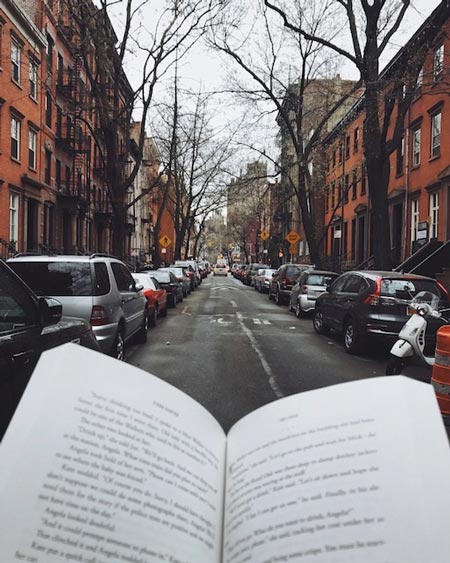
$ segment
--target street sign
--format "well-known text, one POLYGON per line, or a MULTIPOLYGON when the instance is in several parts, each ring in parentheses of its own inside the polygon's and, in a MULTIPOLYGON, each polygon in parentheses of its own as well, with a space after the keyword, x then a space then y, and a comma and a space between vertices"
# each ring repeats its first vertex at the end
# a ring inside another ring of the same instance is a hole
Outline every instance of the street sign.
POLYGON ((261 231, 260 237, 262 240, 266 240, 268 239, 270 235, 269 234, 266 230, 262 230, 264 231, 261 231))
POLYGON ((296 244, 301 238, 299 234, 296 231, 292 230, 285 236, 286 240, 292 244, 296 244))
POLYGON ((159 240, 160 245, 164 248, 167 248, 172 242, 170 238, 166 235, 163 235, 159 240))

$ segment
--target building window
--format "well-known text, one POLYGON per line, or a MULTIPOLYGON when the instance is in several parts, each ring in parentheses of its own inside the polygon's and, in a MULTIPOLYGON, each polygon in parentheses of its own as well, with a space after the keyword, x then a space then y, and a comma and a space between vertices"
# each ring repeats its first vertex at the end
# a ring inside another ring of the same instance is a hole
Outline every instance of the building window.
POLYGON ((58 137, 62 137, 62 109, 61 107, 57 105, 56 108, 56 134, 58 137))
POLYGON ((353 135, 353 152, 356 153, 358 152, 359 146, 359 129, 357 126, 354 130, 353 135))
POLYGON ((440 155, 440 149, 441 127, 441 111, 431 116, 431 158, 436 157, 440 155))
POLYGON ((44 245, 49 248, 53 247, 54 217, 54 206, 48 203, 45 203, 44 208, 44 227, 43 231, 44 241, 44 245))
POLYGON ((412 243, 417 240, 418 227, 419 221, 419 201, 420 200, 416 199, 411 201, 411 243, 412 243))
POLYGON ((416 79, 415 88, 415 94, 418 95, 422 92, 421 91, 423 83, 423 66, 419 71, 419 72, 416 79))
POLYGON ((20 84, 20 80, 21 56, 21 47, 16 41, 12 39, 11 42, 11 52, 12 76, 12 80, 18 84, 20 84))
POLYGON ((366 168, 364 164, 362 164, 361 167, 361 195, 365 195, 366 193, 366 185, 367 181, 366 174, 366 168))
POLYGON ((420 158, 421 136, 421 129, 420 128, 413 130, 412 137, 412 166, 417 168, 420 164, 420 158))
POLYGON ((51 177, 51 163, 52 153, 49 149, 45 149, 45 163, 44 176, 44 180, 46 184, 50 185, 51 177))
POLYGON ((52 100, 50 92, 46 92, 45 105, 45 122, 47 126, 51 128, 52 124, 52 100))
POLYGON ((29 92, 30 96, 33 100, 37 100, 38 84, 38 66, 37 62, 30 58, 29 71, 29 92))
POLYGON ((21 121, 17 118, 15 116, 11 116, 11 158, 16 160, 20 160, 20 143, 21 125, 21 121))
POLYGON ((336 164, 336 148, 333 148, 332 155, 332 167, 335 168, 336 164))
POLYGON ((346 135, 345 138, 345 158, 346 160, 349 159, 350 155, 350 135, 346 135))
POLYGON ((430 227, 430 238, 438 238, 438 230, 439 208, 439 192, 433 192, 430 196, 429 205, 430 227))
POLYGON ((344 203, 348 203, 349 189, 350 188, 349 181, 349 174, 346 174, 344 178, 344 203))
POLYGON ((443 44, 434 51, 433 64, 433 78, 435 82, 442 80, 443 76, 444 51, 444 50, 443 44))
POLYGON ((19 195, 14 193, 10 193, 9 204, 9 236, 10 242, 18 242, 18 234, 19 202, 19 195))
POLYGON ((65 179, 66 189, 69 190, 70 186, 71 171, 70 167, 66 165, 65 168, 65 179))
POLYGON ((61 167, 61 161, 58 159, 56 159, 55 164, 55 184, 57 189, 61 189, 61 172, 62 168, 61 167))
POLYGON ((34 129, 30 128, 29 131, 28 155, 28 164, 31 169, 35 170, 37 167, 37 133, 34 129))
POLYGON ((403 174, 404 156, 404 138, 402 137, 398 145, 396 153, 396 175, 399 176, 403 174))
POLYGON ((51 36, 47 34, 47 48, 46 52, 47 72, 50 74, 54 73, 53 72, 53 54, 54 42, 51 36))
POLYGON ((352 172, 352 200, 355 200, 357 197, 357 171, 355 168, 352 172))
POLYGON ((331 211, 334 211, 336 202, 335 200, 336 196, 335 191, 335 182, 332 182, 331 185, 331 211))
POLYGON ((57 61, 57 81, 58 85, 62 86, 63 84, 63 77, 64 65, 63 56, 59 53, 58 52, 57 61))

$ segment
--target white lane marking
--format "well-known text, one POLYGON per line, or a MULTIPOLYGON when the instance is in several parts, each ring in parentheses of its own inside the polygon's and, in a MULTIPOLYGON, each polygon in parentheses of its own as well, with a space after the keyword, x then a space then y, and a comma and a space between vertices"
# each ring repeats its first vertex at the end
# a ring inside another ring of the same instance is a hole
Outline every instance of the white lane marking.
POLYGON ((254 324, 260 325, 261 324, 261 320, 257 318, 256 318, 254 319, 253 320, 254 324))
POLYGON ((262 320, 263 324, 268 325, 272 324, 269 322, 271 321, 269 321, 265 319, 262 320))
POLYGON ((241 328, 248 338, 252 346, 259 358, 263 368, 265 372, 268 377, 268 381, 271 388, 277 398, 281 398, 284 396, 276 380, 276 378, 273 372, 257 342, 252 333, 245 325, 243 321, 243 317, 241 313, 236 312, 236 316, 241 328))
POLYGON ((185 306, 181 313, 181 314, 185 314, 186 315, 191 316, 191 313, 187 312, 188 310, 188 306, 185 306))
POLYGON ((238 306, 236 302, 232 300, 231 299, 230 303, 233 307, 237 307, 238 306))

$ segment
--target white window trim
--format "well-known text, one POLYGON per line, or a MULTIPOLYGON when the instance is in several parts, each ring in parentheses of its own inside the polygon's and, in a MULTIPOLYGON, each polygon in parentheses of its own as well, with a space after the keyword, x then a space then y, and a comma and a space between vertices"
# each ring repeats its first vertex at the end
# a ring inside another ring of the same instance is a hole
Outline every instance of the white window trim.
POLYGON ((437 238, 438 234, 439 210, 439 192, 434 192, 430 194, 429 205, 430 227, 430 238, 437 238))
POLYGON ((412 163, 413 167, 417 167, 420 165, 421 139, 421 128, 418 128, 413 131, 412 140, 412 163))
POLYGON ((444 65, 443 66, 444 58, 444 45, 442 44, 434 51, 433 56, 433 78, 435 82, 442 80, 443 75, 443 71, 444 65))
POLYGON ((431 136, 430 157, 432 158, 436 157, 440 155, 442 124, 442 113, 439 111, 431 116, 431 136), (439 122, 439 128, 434 126, 439 122), (439 132, 435 136, 435 130, 439 132), (435 141, 437 138, 439 142, 435 143, 435 141), (437 151, 435 154, 435 149, 437 151))
POLYGON ((37 101, 38 85, 38 63, 32 59, 30 59, 29 68, 29 81, 30 85, 29 92, 31 98, 35 101, 37 101))
POLYGON ((28 142, 29 156, 31 150, 33 154, 33 161, 34 162, 30 163, 30 159, 27 160, 29 160, 28 164, 31 169, 35 170, 37 167, 37 133, 34 129, 30 128, 29 129, 28 142))
POLYGON ((418 234, 419 214, 419 199, 415 199, 411 201, 411 243, 416 242, 418 234))
POLYGON ((21 61, 22 49, 19 43, 11 37, 11 78, 15 83, 20 85, 21 81, 21 61), (17 80, 14 76, 14 72, 13 69, 17 68, 17 80))
POLYGON ((18 154, 14 155, 11 150, 11 158, 16 160, 20 160, 21 150, 21 145, 20 141, 21 135, 21 122, 18 118, 11 114, 11 139, 14 139, 17 143, 17 153, 18 154))
POLYGON ((19 227, 18 223, 19 213, 19 208, 20 202, 18 194, 11 192, 9 200, 9 234, 10 242, 18 242, 18 231, 19 227))

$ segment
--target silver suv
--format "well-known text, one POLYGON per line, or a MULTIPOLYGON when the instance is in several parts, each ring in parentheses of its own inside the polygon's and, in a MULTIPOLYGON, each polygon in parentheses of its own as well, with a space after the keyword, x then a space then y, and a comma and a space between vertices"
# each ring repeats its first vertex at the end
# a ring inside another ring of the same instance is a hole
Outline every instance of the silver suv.
POLYGON ((63 307, 63 317, 67 319, 77 318, 89 322, 103 351, 123 361, 125 343, 135 335, 141 343, 146 341, 148 325, 148 310, 147 301, 142 291, 142 285, 136 283, 126 265, 118 259, 100 254, 94 254, 90 256, 62 255, 51 256, 45 255, 24 255, 9 259, 7 264, 40 296, 56 297, 63 307))

